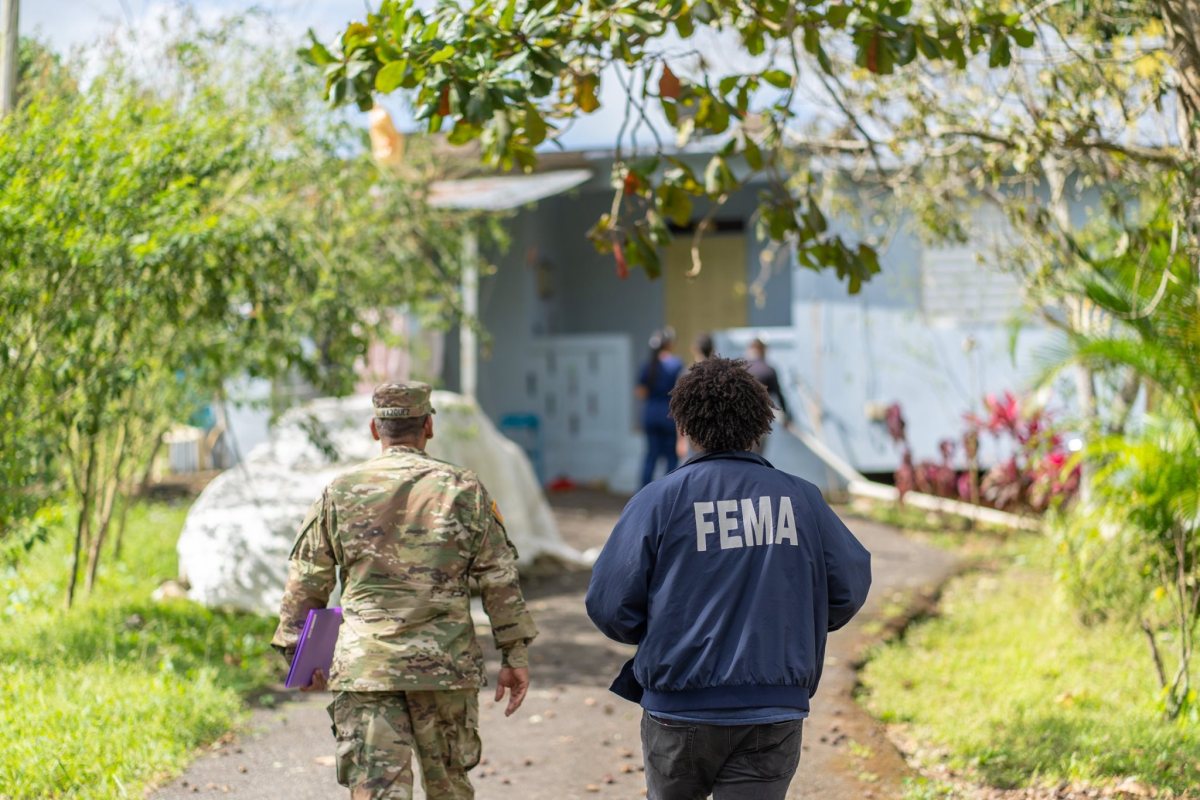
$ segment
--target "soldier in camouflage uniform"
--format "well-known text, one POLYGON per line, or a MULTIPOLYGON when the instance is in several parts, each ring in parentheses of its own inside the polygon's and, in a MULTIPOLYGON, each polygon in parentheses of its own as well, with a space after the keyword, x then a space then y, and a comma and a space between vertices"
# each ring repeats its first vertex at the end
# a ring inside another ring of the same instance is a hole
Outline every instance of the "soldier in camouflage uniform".
MULTIPOLYGON (((517 552, 507 537, 498 508, 473 472, 429 457, 423 449, 434 430, 428 384, 385 384, 375 389, 371 433, 383 446, 382 455, 336 478, 304 519, 289 560, 289 574, 273 644, 291 661, 309 610, 324 607, 336 583, 335 568, 341 567, 343 620, 327 684, 335 695, 329 709, 337 742, 336 757, 338 782, 350 788, 352 800, 409 800, 412 796, 412 751, 419 757, 425 790, 430 800, 456 800, 475 796, 467 772, 479 762, 478 689, 486 682, 469 606, 469 579, 477 579, 502 662, 495 700, 510 690, 506 716, 519 708, 529 684, 527 646, 537 633, 518 583, 517 552)), ((307 691, 325 689, 325 676, 317 671, 307 691)))

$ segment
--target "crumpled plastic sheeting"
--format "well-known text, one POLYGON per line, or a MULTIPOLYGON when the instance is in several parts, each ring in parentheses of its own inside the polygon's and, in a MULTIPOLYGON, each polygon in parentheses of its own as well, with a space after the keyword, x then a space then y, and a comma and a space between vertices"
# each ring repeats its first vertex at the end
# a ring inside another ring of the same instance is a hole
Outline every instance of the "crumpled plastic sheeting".
MULTIPOLYGON (((284 414, 266 442, 254 448, 241 464, 221 474, 209 484, 191 507, 177 546, 181 574, 190 584, 189 597, 209 607, 231 607, 267 614, 276 614, 286 577, 287 560, 304 513, 329 482, 344 469, 378 455, 381 447, 371 437, 367 426, 372 415, 370 396, 317 400, 284 414)), ((434 392, 435 435, 427 447, 431 456, 474 469, 499 506, 524 568, 543 555, 580 564, 586 559, 561 539, 553 516, 525 452, 502 435, 474 403, 454 393, 434 392)))

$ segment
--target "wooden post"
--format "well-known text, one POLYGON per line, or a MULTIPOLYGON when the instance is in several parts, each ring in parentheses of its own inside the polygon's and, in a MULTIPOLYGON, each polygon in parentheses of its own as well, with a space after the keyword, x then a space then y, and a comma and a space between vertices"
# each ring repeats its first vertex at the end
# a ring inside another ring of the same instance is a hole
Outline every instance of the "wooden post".
POLYGON ((464 261, 461 284, 463 319, 460 325, 460 393, 472 400, 476 399, 478 372, 478 349, 476 332, 473 326, 477 322, 478 312, 478 240, 476 234, 472 229, 465 234, 464 249, 464 261))
POLYGON ((5 116, 15 108, 16 100, 16 84, 18 64, 19 30, 18 22, 19 16, 19 0, 0 0, 0 64, 0 117, 5 116))

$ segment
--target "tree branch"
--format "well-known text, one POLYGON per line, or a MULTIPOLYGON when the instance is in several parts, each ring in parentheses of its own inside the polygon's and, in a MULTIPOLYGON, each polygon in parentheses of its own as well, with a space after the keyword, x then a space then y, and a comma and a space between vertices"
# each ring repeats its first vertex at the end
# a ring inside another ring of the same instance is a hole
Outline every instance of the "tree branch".
MULTIPOLYGON (((1181 169, 1184 165, 1180 154, 1173 148, 1160 148, 1123 144, 1100 138, 1091 137, 1062 141, 1050 141, 1051 146, 1066 150, 1096 150, 1120 155, 1136 160, 1181 169)), ((932 137, 941 138, 967 137, 1007 147, 1015 147, 1017 143, 1009 137, 976 128, 958 127, 948 127, 929 131, 932 137)))

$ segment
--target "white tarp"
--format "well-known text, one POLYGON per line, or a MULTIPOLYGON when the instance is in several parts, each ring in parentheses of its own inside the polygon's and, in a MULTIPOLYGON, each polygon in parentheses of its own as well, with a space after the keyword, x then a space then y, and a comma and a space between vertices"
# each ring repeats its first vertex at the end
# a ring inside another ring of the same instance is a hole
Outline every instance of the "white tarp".
MULTIPOLYGON (((208 606, 228 606, 269 614, 276 614, 286 575, 286 564, 298 525, 309 505, 336 474, 381 452, 367 428, 372 413, 369 395, 318 400, 287 412, 265 442, 252 450, 242 463, 218 476, 201 494, 190 510, 178 543, 181 575, 190 583, 189 597, 208 606)), ((563 542, 528 458, 517 445, 501 435, 474 403, 457 394, 434 391, 435 435, 427 449, 432 456, 475 470, 503 512, 508 532, 526 567, 542 555, 579 563, 583 556, 563 542)))

